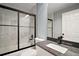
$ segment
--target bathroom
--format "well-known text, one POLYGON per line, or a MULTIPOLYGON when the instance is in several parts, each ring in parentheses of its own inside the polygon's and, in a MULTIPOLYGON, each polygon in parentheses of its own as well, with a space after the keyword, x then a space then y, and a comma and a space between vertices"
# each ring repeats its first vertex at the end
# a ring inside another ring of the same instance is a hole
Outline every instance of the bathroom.
POLYGON ((78 32, 79 33, 77 25, 79 24, 79 20, 78 22, 79 16, 78 18, 79 12, 79 3, 0 3, 0 55, 3 56, 79 56, 79 36, 78 32))

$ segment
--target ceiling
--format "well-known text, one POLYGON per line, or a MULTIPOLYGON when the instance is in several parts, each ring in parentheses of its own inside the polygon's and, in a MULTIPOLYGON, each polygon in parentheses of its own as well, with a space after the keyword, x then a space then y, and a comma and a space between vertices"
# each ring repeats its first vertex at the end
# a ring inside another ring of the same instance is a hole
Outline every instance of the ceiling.
POLYGON ((76 4, 74 3, 49 3, 48 6, 48 15, 52 15, 50 14, 53 13, 57 11, 61 10, 65 8, 71 7, 72 6, 76 4))
MULTIPOLYGON (((36 13, 36 3, 2 3, 2 5, 4 5, 14 8, 24 11, 31 13, 37 14, 36 13)), ((66 8, 71 6, 75 4, 76 3, 48 3, 48 16, 50 16, 53 12, 66 8)))
POLYGON ((27 13, 32 13, 33 11, 32 10, 35 6, 37 4, 33 3, 2 3, 2 5, 3 5, 17 9, 21 10, 22 11, 29 12, 27 13))

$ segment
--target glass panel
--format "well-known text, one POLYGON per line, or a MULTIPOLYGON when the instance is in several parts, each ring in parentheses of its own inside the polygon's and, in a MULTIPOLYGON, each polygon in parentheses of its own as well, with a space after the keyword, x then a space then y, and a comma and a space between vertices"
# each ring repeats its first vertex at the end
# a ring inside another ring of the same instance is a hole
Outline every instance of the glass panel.
POLYGON ((30 26, 33 27, 34 27, 34 16, 30 16, 30 26))
POLYGON ((8 25, 17 25, 17 12, 6 9, 0 8, 0 54, 1 54, 15 50, 17 50, 17 27, 13 26, 7 26, 8 25), (6 26, 4 26, 5 24, 6 26))
POLYGON ((52 37, 52 33, 53 35, 52 30, 52 25, 53 27, 52 22, 53 21, 48 20, 48 37, 52 37))
POLYGON ((4 26, 0 26, 0 54, 12 51, 17 49, 17 28, 16 27, 4 26))
POLYGON ((34 44, 34 39, 31 40, 32 37, 34 38, 34 17, 32 16, 20 13, 20 48, 23 48, 34 44), (32 36, 33 35, 33 36, 32 36))
POLYGON ((24 28, 26 27, 20 27, 20 48, 23 47, 25 47, 30 46, 29 37, 29 28, 28 27, 24 28))
POLYGON ((20 13, 20 26, 29 26, 30 22, 29 19, 30 21, 30 16, 29 15, 20 13))
POLYGON ((33 39, 30 43, 32 44, 30 45, 34 45, 34 27, 30 27, 30 31, 29 32, 30 38, 33 34, 33 39))
POLYGON ((0 24, 3 25, 17 25, 17 12, 5 9, 1 8, 0 9, 0 24))

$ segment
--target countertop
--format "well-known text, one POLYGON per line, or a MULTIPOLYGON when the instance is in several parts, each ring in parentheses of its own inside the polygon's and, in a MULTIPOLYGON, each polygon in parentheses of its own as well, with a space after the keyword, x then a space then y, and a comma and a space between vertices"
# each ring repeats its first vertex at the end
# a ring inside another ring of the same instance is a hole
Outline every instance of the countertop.
POLYGON ((69 46, 62 44, 58 44, 55 42, 49 40, 45 40, 47 41, 44 41, 36 43, 37 45, 50 53, 55 55, 56 56, 79 56, 79 48, 74 48, 76 47, 69 46), (67 48, 68 50, 63 54, 57 51, 46 46, 46 45, 50 43, 54 44, 67 48))

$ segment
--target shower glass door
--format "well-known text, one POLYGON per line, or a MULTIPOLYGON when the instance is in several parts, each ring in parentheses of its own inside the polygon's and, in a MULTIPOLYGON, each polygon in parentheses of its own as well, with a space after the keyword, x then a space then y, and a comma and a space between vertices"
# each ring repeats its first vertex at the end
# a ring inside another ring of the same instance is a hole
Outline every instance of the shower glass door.
POLYGON ((20 25, 19 28, 20 28, 20 33, 19 33, 20 34, 20 48, 23 48, 28 46, 30 46, 34 44, 34 17, 27 14, 19 13, 19 17, 20 17, 20 25), (33 38, 33 39, 32 38, 33 38), (32 39, 32 40, 31 40, 32 39))
POLYGON ((1 56, 4 55, 14 52, 21 50, 24 48, 28 48, 35 45, 35 39, 34 41, 35 35, 35 15, 31 14, 28 14, 22 11, 17 10, 9 8, 10 7, 6 7, 6 8, 1 6, 0 4, 0 54, 1 56))
POLYGON ((6 9, 0 8, 0 54, 6 53, 7 52, 12 51, 17 49, 17 12, 6 9))

